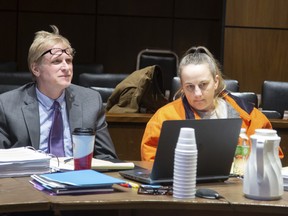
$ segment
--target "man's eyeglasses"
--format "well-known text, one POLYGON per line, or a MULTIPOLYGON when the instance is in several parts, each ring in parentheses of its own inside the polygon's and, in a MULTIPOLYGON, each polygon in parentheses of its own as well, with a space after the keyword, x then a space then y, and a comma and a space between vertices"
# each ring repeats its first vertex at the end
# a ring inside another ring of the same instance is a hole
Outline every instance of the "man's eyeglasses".
POLYGON ((185 53, 190 54, 198 54, 196 53, 200 54, 199 53, 203 54, 207 54, 206 50, 202 47, 194 47, 190 49, 185 53))
POLYGON ((172 186, 151 186, 141 185, 138 189, 138 194, 155 195, 171 195, 173 194, 173 190, 172 186))
POLYGON ((50 53, 52 55, 59 55, 59 56, 63 54, 64 53, 65 53, 70 56, 74 56, 76 52, 74 48, 68 48, 64 49, 58 48, 54 48, 50 49, 44 52, 40 57, 44 56, 45 54, 50 53))

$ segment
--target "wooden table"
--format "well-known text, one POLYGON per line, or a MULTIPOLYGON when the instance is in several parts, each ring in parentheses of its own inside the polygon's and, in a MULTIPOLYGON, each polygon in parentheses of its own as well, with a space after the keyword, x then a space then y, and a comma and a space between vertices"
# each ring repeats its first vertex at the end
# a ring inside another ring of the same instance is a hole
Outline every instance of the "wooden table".
MULTIPOLYGON (((288 192, 284 192, 282 199, 275 201, 260 201, 247 199, 243 196, 242 189, 242 180, 238 179, 230 179, 226 182, 197 184, 197 188, 210 188, 215 190, 226 199, 215 200, 198 198, 190 199, 177 199, 167 195, 137 195, 137 189, 127 188, 122 188, 121 191, 103 194, 51 196, 35 189, 29 182, 29 177, 24 178, 6 178, 0 179, 0 213, 21 212, 19 213, 40 211, 39 216, 43 213, 50 213, 54 215, 67 215, 71 216, 76 215, 95 215, 100 216, 105 215, 132 216, 163 215, 167 216, 178 215, 192 215, 205 216, 211 215, 215 216, 236 215, 254 216, 283 215, 287 215, 288 209, 288 192)), ((136 164, 145 167, 151 167, 151 163, 145 162, 136 162, 136 164)), ((107 174, 121 178, 117 172, 107 174)))
POLYGON ((33 189, 29 183, 28 178, 24 178, 25 180, 23 183, 23 178, 0 178, 0 212, 15 212, 38 211, 46 211, 50 210, 50 202, 43 194, 38 191, 33 189))
MULTIPOLYGON (((113 141, 117 152, 120 159, 125 160, 132 160, 136 161, 141 160, 140 153, 140 148, 141 142, 146 125, 152 115, 150 114, 135 113, 131 113, 117 114, 107 113, 106 116, 108 124, 108 128, 113 141)), ((270 119, 273 127, 277 132, 281 139, 280 145, 283 151, 286 156, 282 161, 282 166, 288 166, 288 120, 276 119, 270 119)))

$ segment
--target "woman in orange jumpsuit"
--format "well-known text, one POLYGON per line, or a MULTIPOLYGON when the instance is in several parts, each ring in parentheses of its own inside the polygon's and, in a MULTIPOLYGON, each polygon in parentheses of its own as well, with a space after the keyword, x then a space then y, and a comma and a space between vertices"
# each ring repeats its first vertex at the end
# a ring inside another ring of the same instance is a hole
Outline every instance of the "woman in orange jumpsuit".
MULTIPOLYGON (((225 88, 225 83, 217 61, 206 47, 192 47, 186 52, 179 65, 178 75, 181 81, 181 90, 182 96, 170 103, 160 108, 152 117, 147 124, 143 137, 141 145, 141 159, 147 161, 154 161, 162 124, 166 120, 202 119, 229 118, 242 118, 242 128, 246 128, 246 132, 248 136, 253 135, 256 128, 266 128, 271 129, 272 125, 265 115, 250 103, 230 94, 225 88)), ((280 148, 279 153, 280 158, 283 158, 283 154, 280 148)))

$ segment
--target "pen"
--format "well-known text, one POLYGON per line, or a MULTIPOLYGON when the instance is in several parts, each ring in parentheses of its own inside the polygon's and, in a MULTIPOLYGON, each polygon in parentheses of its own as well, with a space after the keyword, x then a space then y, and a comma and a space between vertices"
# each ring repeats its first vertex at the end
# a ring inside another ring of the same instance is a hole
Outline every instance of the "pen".
POLYGON ((64 163, 68 163, 69 161, 73 160, 73 157, 69 158, 68 158, 64 160, 64 163))
POLYGON ((120 186, 128 188, 133 188, 138 189, 139 187, 139 185, 135 183, 131 182, 126 182, 122 184, 120 184, 120 186))
POLYGON ((123 184, 119 184, 120 186, 128 188, 132 188, 131 187, 130 185, 126 183, 121 183, 123 184))
POLYGON ((138 189, 139 187, 139 185, 135 183, 131 182, 128 182, 129 185, 133 188, 134 188, 138 189))

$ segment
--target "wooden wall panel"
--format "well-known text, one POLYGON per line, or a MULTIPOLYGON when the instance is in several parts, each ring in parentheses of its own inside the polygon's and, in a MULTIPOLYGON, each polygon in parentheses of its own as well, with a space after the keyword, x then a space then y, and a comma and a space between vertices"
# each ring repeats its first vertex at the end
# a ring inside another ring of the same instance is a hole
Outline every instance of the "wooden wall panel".
POLYGON ((108 14, 113 15, 138 16, 159 17, 172 17, 173 15, 173 0, 147 0, 143 1, 127 0, 98 0, 98 14, 103 15, 103 14, 108 15, 108 14))
POLYGON ((288 0, 226 0, 227 4, 226 5, 226 25, 231 26, 243 26, 273 28, 288 28, 288 0))
POLYGON ((207 20, 188 20, 176 19, 174 26, 174 34, 173 47, 175 51, 179 56, 180 59, 185 52, 185 51, 192 46, 206 46, 220 62, 221 60, 221 47, 222 49, 221 40, 221 24, 219 21, 207 20))
POLYGON ((172 37, 172 20, 163 18, 128 17, 99 16, 97 26, 97 53, 96 58, 98 62, 102 62, 104 65, 104 69, 106 73, 130 73, 136 70, 136 65, 137 55, 141 50, 146 48, 159 49, 170 49, 172 37))
POLYGON ((199 0, 190 1, 184 0, 178 1, 156 0, 141 1, 125 0, 120 2, 116 0, 98 0, 97 33, 97 51, 96 59, 104 64, 104 70, 108 73, 129 73, 135 70, 137 54, 143 49, 147 48, 154 49, 166 49, 175 51, 178 55, 182 55, 189 47, 195 44, 199 44, 207 46, 212 49, 217 57, 221 55, 222 47, 221 43, 222 5, 223 0, 206 0, 203 2, 199 0), (207 7, 206 3, 212 5, 213 9, 207 7))
POLYGON ((222 39, 222 33, 223 25, 222 21, 223 11, 223 0, 182 0, 180 1, 175 1, 175 14, 173 44, 173 50, 179 55, 180 59, 185 52, 185 51, 192 46, 197 46, 202 45, 207 47, 215 56, 222 63, 222 50, 223 44, 221 43, 222 39))
POLYGON ((17 33, 17 25, 16 12, 8 12, 4 11, 6 12, 0 12, 0 18, 1 22, 0 26, 1 26, 0 47, 0 62, 13 61, 13 59, 16 63, 15 59, 16 57, 16 49, 17 45, 16 41, 17 33))
POLYGON ((124 0, 60 0, 14 0, 8 1, 0 0, 0 20, 9 20, 2 24, 3 29, 10 28, 6 35, 0 35, 0 41, 13 40, 13 42, 5 44, 5 53, 8 46, 14 46, 13 51, 3 57, 0 53, 0 61, 16 61, 19 65, 18 71, 28 71, 26 60, 28 51, 36 31, 43 30, 50 30, 49 25, 54 24, 58 26, 61 33, 69 39, 77 52, 74 63, 99 63, 104 65, 104 71, 108 73, 129 73, 135 70, 137 55, 144 48, 157 49, 170 49, 180 55, 195 43, 207 46, 218 58, 222 51, 222 40, 221 29, 223 5, 224 0, 148 0, 144 1, 124 0), (10 31, 13 27, 16 30, 10 31))
POLYGON ((221 0, 192 0, 194 1, 188 0, 182 0, 178 1, 175 1, 175 17, 178 18, 194 18, 203 19, 208 20, 206 19, 220 20, 222 19, 223 11, 223 1, 221 0))
POLYGON ((260 94, 263 81, 266 80, 288 81, 288 75, 287 71, 288 65, 288 58, 287 54, 288 42, 288 31, 282 30, 253 29, 233 28, 226 28, 225 33, 225 47, 224 51, 225 55, 224 60, 224 73, 230 78, 239 80, 240 86, 240 91, 252 91, 260 94))
POLYGON ((261 93, 262 85, 264 80, 288 81, 288 75, 287 71, 288 65, 288 44, 287 40, 288 36, 288 0, 226 0, 226 10, 224 48, 224 73, 230 78, 239 80, 240 86, 240 91, 253 91, 259 94, 261 93))
POLYGON ((33 40, 35 32, 41 30, 52 31, 49 25, 54 24, 59 28, 60 34, 68 38, 74 48, 76 49, 75 62, 85 63, 94 62, 95 39, 95 20, 93 16, 88 15, 66 14, 53 14, 45 13, 47 14, 31 13, 19 13, 18 52, 18 59, 20 70, 28 70, 27 63, 27 57, 29 48, 33 40))
POLYGON ((41 2, 38 0, 18 0, 19 4, 19 10, 22 11, 48 12, 57 13, 76 13, 78 14, 83 13, 87 14, 92 13, 94 14, 96 10, 96 1, 94 0, 72 0, 68 1, 58 0, 41 0, 41 2))
POLYGON ((16 10, 17 8, 17 0, 8 0, 10 1, 4 0, 0 0, 0 11, 3 10, 16 10))

